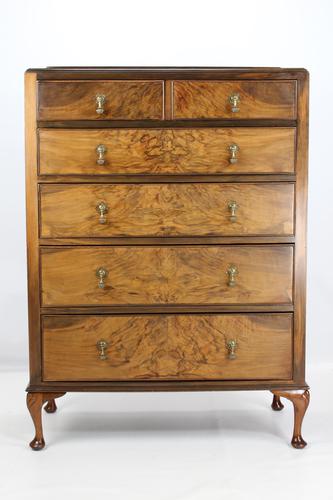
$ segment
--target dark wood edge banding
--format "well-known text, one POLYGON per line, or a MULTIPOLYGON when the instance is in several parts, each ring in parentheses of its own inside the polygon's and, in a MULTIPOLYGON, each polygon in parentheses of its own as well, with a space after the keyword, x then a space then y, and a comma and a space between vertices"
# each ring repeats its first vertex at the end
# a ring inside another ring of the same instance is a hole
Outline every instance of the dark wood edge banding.
POLYGON ((162 174, 150 175, 145 174, 137 175, 114 175, 111 174, 107 175, 41 175, 37 178, 39 183, 84 183, 84 182, 92 184, 103 183, 122 183, 126 184, 135 183, 194 183, 236 183, 240 182, 245 183, 270 182, 294 182, 297 177, 293 174, 227 174, 219 174, 195 175, 191 174, 183 175, 160 175, 162 174))
POLYGON ((126 80, 127 79, 158 79, 171 80, 175 79, 218 80, 231 79, 253 80, 257 79, 264 80, 292 80, 300 78, 308 73, 304 68, 252 67, 242 68, 220 67, 48 67, 44 68, 28 69, 27 73, 36 71, 38 80, 66 80, 87 79, 91 80, 102 79, 126 80))
POLYGON ((212 119, 198 120, 188 119, 177 120, 165 119, 164 121, 156 120, 79 120, 55 121, 46 121, 38 120, 37 124, 38 128, 62 128, 66 129, 77 128, 95 128, 99 129, 112 128, 175 128, 179 127, 183 128, 220 127, 286 127, 288 128, 297 126, 297 120, 281 119, 234 119, 233 118, 220 120, 212 119))
POLYGON ((39 242, 40 246, 47 246, 90 245, 88 246, 113 245, 143 245, 186 245, 229 245, 245 243, 246 244, 293 244, 295 240, 295 236, 251 236, 245 237, 239 236, 237 237, 170 237, 166 238, 156 237, 126 237, 86 238, 82 237, 74 238, 40 238, 39 242))
POLYGON ((249 304, 237 305, 233 304, 224 306, 219 304, 201 305, 184 305, 147 305, 125 306, 60 306, 45 306, 41 308, 41 315, 52 315, 57 314, 61 315, 76 314, 121 314, 125 315, 130 314, 189 314, 197 313, 199 314, 216 313, 244 313, 259 312, 264 313, 270 312, 272 313, 293 312, 294 308, 292 304, 279 304, 275 305, 269 304, 249 304))

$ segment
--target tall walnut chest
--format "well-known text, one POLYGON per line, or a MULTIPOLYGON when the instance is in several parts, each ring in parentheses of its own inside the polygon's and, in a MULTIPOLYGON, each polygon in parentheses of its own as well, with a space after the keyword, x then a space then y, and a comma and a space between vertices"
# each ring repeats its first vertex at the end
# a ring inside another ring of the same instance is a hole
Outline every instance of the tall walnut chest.
POLYGON ((26 401, 37 433, 30 445, 35 450, 43 449, 42 409, 49 413, 56 411, 55 399, 71 391, 146 391, 267 390, 273 393, 272 410, 282 410, 281 397, 291 400, 295 412, 292 446, 302 449, 306 444, 300 432, 310 393, 305 380, 305 312, 308 104, 308 72, 303 69, 259 68, 114 68, 52 67, 28 70, 25 75, 26 171, 30 375, 26 401))

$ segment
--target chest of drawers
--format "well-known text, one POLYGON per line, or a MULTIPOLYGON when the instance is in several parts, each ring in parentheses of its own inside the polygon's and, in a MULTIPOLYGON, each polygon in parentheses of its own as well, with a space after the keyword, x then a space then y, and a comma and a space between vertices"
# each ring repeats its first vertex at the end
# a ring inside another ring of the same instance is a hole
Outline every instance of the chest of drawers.
POLYGON ((30 445, 35 451, 44 448, 41 413, 43 406, 49 414, 56 410, 55 399, 71 391, 139 391, 268 390, 273 393, 273 410, 282 410, 282 396, 293 402, 295 417, 292 445, 302 449, 306 444, 301 435, 302 420, 309 402, 309 391, 305 379, 305 285, 308 112, 308 73, 302 69, 258 68, 46 68, 26 71, 26 176, 30 369, 27 402, 37 433, 30 445))

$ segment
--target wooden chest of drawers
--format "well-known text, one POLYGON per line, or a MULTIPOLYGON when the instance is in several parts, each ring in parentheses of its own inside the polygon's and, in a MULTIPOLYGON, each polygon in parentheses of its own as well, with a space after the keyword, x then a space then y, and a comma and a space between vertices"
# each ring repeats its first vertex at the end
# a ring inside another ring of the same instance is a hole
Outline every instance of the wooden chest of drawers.
POLYGON ((30 446, 37 451, 44 447, 41 414, 42 406, 49 414, 56 410, 55 399, 70 391, 123 391, 272 390, 274 411, 282 409, 281 396, 293 401, 295 421, 292 445, 302 449, 306 444, 301 435, 301 423, 309 402, 309 393, 305 378, 305 293, 308 103, 308 73, 302 69, 258 68, 46 68, 26 71, 26 159, 30 372, 27 402, 37 432, 30 446))

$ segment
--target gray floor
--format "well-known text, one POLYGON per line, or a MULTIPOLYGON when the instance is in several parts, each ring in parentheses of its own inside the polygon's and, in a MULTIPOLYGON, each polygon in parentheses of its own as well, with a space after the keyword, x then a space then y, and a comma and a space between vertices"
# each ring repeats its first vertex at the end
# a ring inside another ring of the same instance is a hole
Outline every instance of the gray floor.
POLYGON ((44 430, 47 446, 42 452, 33 452, 27 445, 33 436, 33 427, 25 405, 24 390, 28 376, 22 372, 0 372, 1 397, 0 420, 0 498, 4 500, 49 499, 101 499, 111 495, 117 500, 221 500, 223 494, 229 494, 231 499, 293 499, 297 496, 303 500, 317 498, 321 500, 333 499, 332 475, 333 459, 333 441, 331 429, 333 418, 333 366, 319 369, 310 369, 307 377, 312 389, 310 406, 304 422, 303 435, 309 444, 305 450, 295 450, 288 445, 291 437, 293 416, 291 405, 287 400, 283 412, 273 412, 270 408, 271 398, 268 392, 224 393, 114 394, 69 394, 58 400, 58 413, 51 415, 44 414, 44 430))

